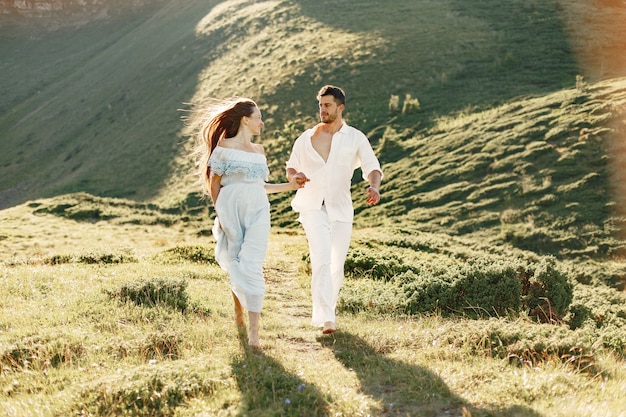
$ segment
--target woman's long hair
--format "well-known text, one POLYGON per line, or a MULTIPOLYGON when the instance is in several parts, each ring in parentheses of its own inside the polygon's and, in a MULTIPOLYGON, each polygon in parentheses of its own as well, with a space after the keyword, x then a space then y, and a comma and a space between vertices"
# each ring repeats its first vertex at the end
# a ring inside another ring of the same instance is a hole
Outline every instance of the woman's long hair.
POLYGON ((206 119, 202 125, 198 137, 198 145, 194 153, 197 155, 196 165, 197 171, 203 190, 206 194, 210 194, 210 180, 211 174, 208 166, 208 162, 212 152, 217 146, 220 140, 236 136, 239 130, 242 118, 245 116, 250 117, 257 106, 255 102, 246 98, 237 98, 221 102, 218 106, 214 106, 205 111, 205 115, 206 119))

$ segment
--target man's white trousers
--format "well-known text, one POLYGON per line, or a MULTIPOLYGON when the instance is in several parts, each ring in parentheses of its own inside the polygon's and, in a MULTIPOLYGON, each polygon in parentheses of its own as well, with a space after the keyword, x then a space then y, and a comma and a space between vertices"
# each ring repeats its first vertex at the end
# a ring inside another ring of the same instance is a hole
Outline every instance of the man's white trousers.
POLYGON ((352 223, 346 222, 330 221, 325 207, 323 205, 321 210, 304 211, 300 213, 300 219, 306 234, 309 246, 312 272, 312 326, 322 326, 326 321, 335 322, 335 311, 340 289, 344 279, 344 265, 350 243, 352 228, 352 223))

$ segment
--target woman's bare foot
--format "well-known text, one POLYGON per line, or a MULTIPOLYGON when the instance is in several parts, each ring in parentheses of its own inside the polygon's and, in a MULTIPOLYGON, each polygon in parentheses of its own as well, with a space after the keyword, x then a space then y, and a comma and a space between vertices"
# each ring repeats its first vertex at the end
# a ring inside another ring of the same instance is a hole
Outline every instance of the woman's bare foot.
POLYGON ((245 327, 245 321, 243 309, 241 304, 238 298, 233 291, 233 295, 235 306, 235 321, 237 326, 240 327, 245 327))
POLYGON ((253 348, 258 349, 262 348, 261 347, 258 335, 255 335, 251 333, 249 333, 248 336, 248 345, 253 348))

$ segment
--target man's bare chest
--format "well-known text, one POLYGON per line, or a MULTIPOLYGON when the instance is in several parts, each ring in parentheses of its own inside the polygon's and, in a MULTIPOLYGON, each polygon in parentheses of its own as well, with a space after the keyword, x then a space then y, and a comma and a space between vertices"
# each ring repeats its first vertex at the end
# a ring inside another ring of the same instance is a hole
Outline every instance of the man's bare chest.
POLYGON ((315 151, 321 156, 324 161, 327 161, 330 153, 332 142, 333 137, 330 133, 324 132, 316 132, 311 138, 311 143, 315 151))

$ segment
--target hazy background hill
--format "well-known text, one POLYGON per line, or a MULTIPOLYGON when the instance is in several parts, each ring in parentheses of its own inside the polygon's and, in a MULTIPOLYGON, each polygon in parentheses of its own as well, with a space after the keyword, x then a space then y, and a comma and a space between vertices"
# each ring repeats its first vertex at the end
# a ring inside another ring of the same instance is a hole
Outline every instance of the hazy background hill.
MULTIPOLYGON (((624 87, 619 77, 625 74, 624 2, 617 1, 408 1, 192 1, 159 0, 130 2, 95 0, 87 2, 60 1, 0 2, 0 209, 32 200, 77 192, 176 206, 197 195, 188 155, 194 122, 191 103, 200 106, 211 97, 246 95, 259 102, 267 127, 261 138, 268 152, 273 180, 280 180, 290 144, 304 127, 316 121, 315 92, 325 83, 341 84, 348 92, 347 120, 369 134, 387 173, 382 205, 358 216, 359 225, 419 223, 427 230, 458 234, 476 233, 544 253, 612 255, 621 245, 613 239, 621 229, 620 194, 612 194, 620 163, 621 145, 613 139, 623 133, 624 87), (193 116, 187 128, 180 118, 193 116)), ((294 219, 284 195, 274 199, 274 219, 279 226, 293 225, 294 219)))

